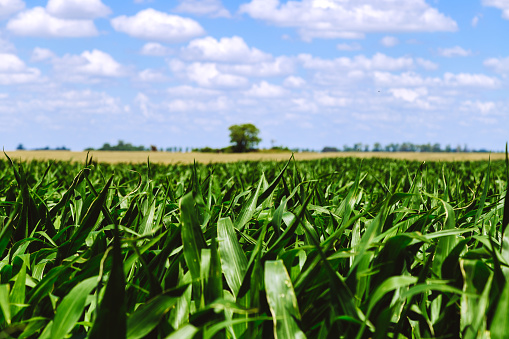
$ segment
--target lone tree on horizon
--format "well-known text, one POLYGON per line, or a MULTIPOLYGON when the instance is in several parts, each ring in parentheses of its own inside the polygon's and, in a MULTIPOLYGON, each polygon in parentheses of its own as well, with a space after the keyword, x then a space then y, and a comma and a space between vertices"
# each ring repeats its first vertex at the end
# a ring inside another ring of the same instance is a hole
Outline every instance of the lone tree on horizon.
POLYGON ((249 122, 248 124, 236 125, 229 126, 231 143, 233 144, 233 151, 239 153, 246 152, 256 147, 261 140, 258 136, 259 132, 260 132, 258 128, 249 122))

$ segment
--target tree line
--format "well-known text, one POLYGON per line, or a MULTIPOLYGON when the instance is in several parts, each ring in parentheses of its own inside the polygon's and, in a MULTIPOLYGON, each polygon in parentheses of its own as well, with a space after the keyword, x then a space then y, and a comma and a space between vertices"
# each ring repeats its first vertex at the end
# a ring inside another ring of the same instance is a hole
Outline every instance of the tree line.
POLYGON ((342 149, 335 147, 328 146, 323 148, 321 152, 394 152, 488 152, 488 150, 482 149, 477 150, 471 149, 466 145, 462 146, 458 145, 454 147, 447 145, 443 148, 439 143, 415 144, 410 142, 396 143, 391 143, 384 146, 377 142, 371 146, 368 144, 356 143, 352 146, 344 145, 342 149))

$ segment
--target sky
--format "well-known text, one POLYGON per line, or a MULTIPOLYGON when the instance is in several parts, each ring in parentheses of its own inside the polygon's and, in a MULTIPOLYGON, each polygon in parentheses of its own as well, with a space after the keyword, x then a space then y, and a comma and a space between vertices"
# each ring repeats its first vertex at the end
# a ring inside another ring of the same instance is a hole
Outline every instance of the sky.
POLYGON ((21 143, 27 148, 63 146, 78 151, 88 147, 99 148, 105 143, 116 144, 118 140, 148 147, 225 147, 230 143, 228 126, 251 122, 260 129, 261 147, 282 146, 320 150, 325 146, 341 148, 345 145, 411 142, 415 144, 467 145, 473 149, 503 150, 509 138, 509 0, 252 0, 248 1, 212 0, 118 0, 0 0, 0 146, 11 151, 21 143))

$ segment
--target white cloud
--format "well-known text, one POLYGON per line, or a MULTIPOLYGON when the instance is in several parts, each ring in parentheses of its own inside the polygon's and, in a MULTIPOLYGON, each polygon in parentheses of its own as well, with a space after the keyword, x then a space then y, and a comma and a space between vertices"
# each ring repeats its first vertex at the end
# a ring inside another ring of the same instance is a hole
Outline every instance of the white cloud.
POLYGON ((427 88, 423 87, 419 87, 419 88, 412 89, 404 88, 393 88, 389 89, 389 91, 395 98, 403 100, 409 102, 415 102, 419 97, 424 96, 428 94, 427 88))
POLYGON ((24 1, 20 0, 0 0, 0 19, 6 18, 15 13, 24 9, 25 5, 24 1))
POLYGON ((245 76, 258 77, 270 77, 290 74, 294 72, 295 64, 294 59, 286 56, 279 56, 273 60, 264 62, 247 64, 224 64, 218 65, 218 69, 224 72, 236 74, 245 76))
POLYGON ((112 27, 117 31, 125 33, 133 37, 155 41, 171 42, 172 43, 185 41, 198 36, 205 34, 205 30, 201 27, 199 23, 191 19, 182 17, 175 15, 170 15, 150 8, 140 11, 135 15, 130 17, 123 15, 115 18, 111 20, 112 27))
POLYGON ((144 55, 153 56, 165 56, 173 54, 174 51, 170 48, 163 45, 159 43, 153 42, 149 42, 144 45, 141 50, 140 53, 144 55))
POLYGON ((316 91, 312 94, 315 100, 319 105, 329 107, 344 107, 348 105, 351 101, 351 99, 343 97, 344 96, 331 95, 330 91, 316 91))
POLYGON ((168 88, 167 92, 170 96, 181 97, 198 97, 213 96, 217 97, 221 92, 216 90, 201 88, 185 85, 179 85, 181 86, 176 86, 168 88))
POLYGON ((45 10, 51 15, 63 19, 93 19, 99 17, 105 17, 111 13, 111 9, 107 6, 103 4, 101 0, 49 0, 45 10))
POLYGON ((194 82, 203 87, 243 87, 247 85, 248 81, 245 77, 230 74, 226 74, 219 71, 216 64, 212 63, 204 63, 196 62, 189 65, 185 66, 185 75, 189 80, 194 82))
POLYGON ((308 40, 315 38, 361 38, 368 32, 416 32, 457 31, 457 25, 455 21, 441 13, 436 9, 431 7, 423 0, 382 0, 378 1, 358 0, 313 0, 291 1, 282 4, 277 0, 252 0, 251 2, 241 5, 239 11, 247 14, 256 19, 263 20, 276 25, 288 27, 297 27, 302 38, 308 40))
POLYGON ((38 62, 46 60, 50 60, 54 58, 56 56, 55 55, 51 50, 43 48, 37 47, 36 46, 32 52, 32 53, 30 61, 33 62, 38 62))
POLYGON ((135 104, 138 105, 139 108, 143 116, 147 119, 152 120, 161 121, 163 120, 163 116, 161 114, 155 113, 156 109, 157 109, 156 105, 154 105, 148 97, 148 96, 140 92, 136 96, 134 100, 135 104))
POLYGON ((283 81, 284 86, 288 87, 297 88, 303 87, 306 83, 306 82, 303 78, 296 76, 290 76, 286 78, 285 77, 284 83, 283 81))
POLYGON ((85 114, 116 114, 125 112, 125 108, 119 99, 111 96, 105 92, 98 92, 88 89, 84 90, 71 90, 46 93, 43 99, 36 98, 26 103, 25 108, 31 111, 57 111, 61 112, 67 116, 72 115, 76 115, 80 113, 85 114))
POLYGON ((40 80, 41 72, 36 68, 31 68, 27 67, 25 63, 20 59, 16 55, 8 53, 0 53, 0 85, 12 85, 17 84, 32 83, 40 80))
POLYGON ((461 103, 461 109, 471 110, 476 111, 481 113, 481 115, 486 115, 490 113, 496 109, 496 103, 491 101, 480 101, 478 100, 474 101, 468 100, 461 103))
POLYGON ((136 80, 143 82, 163 82, 168 80, 168 78, 163 74, 160 71, 152 69, 146 69, 139 72, 136 78, 136 80))
POLYGON ((7 29, 17 35, 40 37, 79 37, 96 36, 98 33, 93 21, 89 20, 72 20, 56 18, 50 15, 41 7, 34 7, 34 8, 21 12, 14 18, 8 21, 7 25, 7 29))
POLYGON ((355 69, 372 70, 388 70, 392 71, 412 68, 414 65, 414 60, 410 57, 393 58, 381 53, 376 53, 371 59, 363 55, 359 55, 352 58, 344 57, 333 59, 322 59, 318 57, 314 57, 309 54, 301 54, 297 57, 302 64, 304 68, 313 69, 333 71, 336 70, 351 70, 355 69))
POLYGON ((472 51, 470 50, 466 50, 459 46, 453 46, 455 47, 447 48, 438 48, 438 54, 445 57, 464 57, 472 55, 472 51))
POLYGON ((383 46, 388 47, 393 47, 399 44, 399 39, 395 37, 391 36, 386 36, 380 40, 380 42, 383 46))
POLYGON ((444 74, 442 78, 438 77, 430 77, 424 78, 420 75, 414 72, 407 72, 400 74, 394 74, 387 72, 381 72, 377 71, 373 73, 373 77, 375 84, 388 86, 411 87, 427 86, 430 87, 468 87, 491 88, 496 88, 500 86, 500 80, 495 77, 490 77, 483 74, 479 74, 461 73, 455 74, 448 72, 444 74))
POLYGON ((447 72, 445 73, 443 78, 446 85, 459 86, 466 86, 479 87, 494 88, 499 87, 500 83, 499 79, 494 77, 490 77, 483 74, 479 74, 461 73, 455 74, 447 72))
POLYGON ((336 46, 337 49, 341 51, 354 51, 361 50, 362 48, 362 47, 359 43, 355 42, 349 44, 347 43, 341 43, 336 46))
MULTIPOLYGON (((232 108, 232 104, 230 99, 225 96, 219 96, 219 97, 209 100, 204 101, 200 100, 186 99, 175 99, 164 103, 163 107, 166 111, 175 112, 212 112, 230 111, 232 108)), ((209 121, 210 125, 210 118, 205 121, 209 121)))
POLYGON ((490 58, 485 60, 484 63, 485 66, 491 68, 495 71, 501 73, 509 73, 509 57, 505 57, 507 58, 490 58))
POLYGON ((201 39, 196 39, 191 41, 188 46, 182 49, 182 55, 185 59, 227 62, 233 62, 252 63, 270 60, 272 56, 253 47, 249 47, 242 38, 238 36, 234 36, 230 38, 226 37, 221 38, 219 41, 214 38, 209 36, 201 39))
POLYGON ((99 78, 110 78, 121 77, 127 75, 127 72, 124 67, 120 64, 109 54, 96 49, 89 51, 85 51, 79 55, 65 55, 61 58, 55 58, 52 60, 54 69, 64 81, 75 82, 95 82, 99 80, 99 78))
POLYGON ((485 6, 488 6, 497 8, 503 11, 502 17, 509 20, 509 2, 506 0, 482 0, 482 4, 485 6))
POLYGON ((231 17, 231 15, 227 9, 225 9, 220 0, 179 0, 180 4, 173 11, 179 12, 188 13, 196 15, 204 15, 212 17, 231 17))
POLYGON ((435 63, 429 60, 428 60, 421 58, 417 58, 416 61, 418 65, 427 70, 434 70, 438 69, 439 65, 435 63))
POLYGON ((479 21, 482 17, 483 15, 481 14, 477 14, 479 15, 474 16, 472 19, 471 23, 472 27, 477 27, 479 21))
POLYGON ((11 52, 15 52, 16 50, 15 46, 8 40, 1 37, 1 34, 0 37, 0 52, 7 52, 7 53, 11 52))
POLYGON ((286 90, 280 86, 274 85, 269 83, 265 81, 261 81, 261 82, 257 84, 253 84, 251 88, 243 93, 248 96, 263 98, 272 98, 281 97, 287 94, 286 90))

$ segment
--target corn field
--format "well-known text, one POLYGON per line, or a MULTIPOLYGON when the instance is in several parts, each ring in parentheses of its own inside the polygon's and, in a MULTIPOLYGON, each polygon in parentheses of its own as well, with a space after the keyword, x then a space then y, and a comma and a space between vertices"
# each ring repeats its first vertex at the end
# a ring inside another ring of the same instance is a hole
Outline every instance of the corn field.
POLYGON ((344 158, 280 162, 241 162, 226 164, 164 165, 101 164, 87 158, 84 163, 16 162, 6 157, 0 163, 0 338, 401 338, 507 338, 509 331, 509 239, 508 161, 427 163, 398 160, 344 158))

